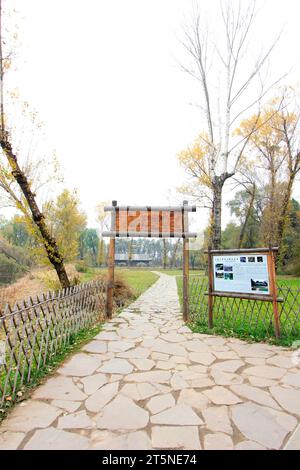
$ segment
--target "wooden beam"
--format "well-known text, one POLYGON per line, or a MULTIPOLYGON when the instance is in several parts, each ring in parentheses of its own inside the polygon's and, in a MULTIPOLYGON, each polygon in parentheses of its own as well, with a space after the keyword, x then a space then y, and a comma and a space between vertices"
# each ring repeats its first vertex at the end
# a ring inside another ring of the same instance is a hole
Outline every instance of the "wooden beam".
POLYGON ((111 237, 109 247, 108 268, 107 292, 106 303, 106 317, 108 318, 112 318, 113 304, 114 281, 114 267, 115 259, 114 261, 115 255, 115 239, 111 237))
MULTIPOLYGON (((188 237, 184 237, 183 240, 183 319, 186 323, 189 319, 189 241, 188 237)), ((185 207, 187 207, 188 202, 183 200, 182 217, 182 224, 183 234, 188 228, 188 221, 187 217, 185 213, 185 207)))
MULTIPOLYGON (((113 308, 114 281, 115 254, 115 238, 111 238, 110 241, 109 247, 108 262, 108 277, 107 281, 106 304, 106 317, 108 318, 112 318, 113 308)), ((117 201, 113 201, 112 203, 115 208, 117 205, 117 201)), ((113 222, 115 225, 115 220, 113 222)))
POLYGON ((213 271, 212 264, 212 257, 210 249, 208 251, 208 290, 209 288, 208 295, 208 325, 210 329, 213 328, 213 305, 214 301, 213 297, 214 281, 213 271))
MULTIPOLYGON (((205 292, 204 295, 209 296, 217 297, 236 298, 247 300, 256 300, 268 302, 273 302, 273 296, 271 295, 261 295, 253 294, 233 293, 215 291, 210 292, 205 292)), ((277 302, 280 303, 284 302, 284 299, 279 297, 278 299, 277 297, 277 302)))
MULTIPOLYGON (((182 211, 183 207, 181 206, 115 206, 111 205, 113 206, 105 206, 103 210, 107 212, 116 210, 116 208, 120 210, 121 211, 146 211, 150 210, 154 212, 165 211, 182 211)), ((185 205, 184 210, 187 212, 196 212, 196 206, 193 206, 185 205)))
MULTIPOLYGON (((254 248, 252 249, 244 249, 218 250, 211 250, 210 253, 214 255, 217 254, 219 255, 226 254, 228 255, 233 254, 253 253, 254 254, 258 253, 262 254, 263 253, 268 254, 270 250, 269 248, 254 248)), ((278 247, 274 247, 270 249, 273 251, 278 251, 278 247)), ((208 254, 208 250, 205 250, 204 253, 208 254)))
MULTIPOLYGON (((170 238, 170 232, 163 232, 161 233, 157 231, 156 232, 152 232, 150 237, 149 237, 149 233, 148 231, 140 232, 124 232, 108 231, 104 231, 102 234, 103 237, 108 237, 112 238, 119 237, 132 238, 130 237, 146 238, 170 238)), ((174 239, 175 238, 195 238, 197 237, 197 233, 193 232, 181 233, 183 232, 175 232, 172 234, 174 239)))
POLYGON ((270 284, 270 288, 272 299, 273 308, 274 322, 275 335, 277 339, 279 339, 281 334, 280 331, 280 325, 278 305, 277 292, 276 280, 275 261, 274 252, 270 247, 270 250, 268 256, 268 267, 270 284))
POLYGON ((183 319, 186 323, 187 322, 189 318, 189 239, 185 238, 184 240, 183 238, 183 319))

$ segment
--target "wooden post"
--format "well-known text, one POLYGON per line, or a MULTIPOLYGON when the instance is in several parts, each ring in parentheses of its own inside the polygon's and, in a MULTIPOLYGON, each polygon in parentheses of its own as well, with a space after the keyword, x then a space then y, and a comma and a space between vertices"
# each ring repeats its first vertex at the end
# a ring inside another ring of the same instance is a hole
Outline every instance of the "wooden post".
MULTIPOLYGON (((187 322, 189 318, 189 239, 184 236, 183 241, 183 321, 187 322)), ((183 223, 182 225, 183 233, 188 232, 188 223, 186 215, 183 209, 183 223)), ((188 201, 183 201, 184 206, 188 204, 188 201)))
POLYGON ((268 256, 268 266, 270 285, 270 293, 272 297, 273 312, 274 318, 275 335, 277 339, 279 339, 281 334, 280 331, 280 327, 279 312, 277 298, 277 290, 276 279, 275 262, 274 251, 270 246, 268 256))
POLYGON ((186 323, 187 322, 189 318, 189 292, 188 294, 189 288, 189 239, 184 237, 183 242, 183 319, 186 323))
POLYGON ((210 329, 213 328, 213 302, 214 300, 212 295, 213 289, 213 267, 211 249, 209 246, 208 251, 208 325, 210 329))
MULTIPOLYGON (((113 308, 113 304, 114 282, 114 278, 115 256, 115 238, 110 238, 109 248, 108 263, 108 278, 107 283, 106 306, 106 318, 112 318, 113 308)), ((112 225, 115 231, 115 213, 112 213, 112 225)), ((115 208, 117 205, 117 201, 112 201, 112 204, 115 208)))

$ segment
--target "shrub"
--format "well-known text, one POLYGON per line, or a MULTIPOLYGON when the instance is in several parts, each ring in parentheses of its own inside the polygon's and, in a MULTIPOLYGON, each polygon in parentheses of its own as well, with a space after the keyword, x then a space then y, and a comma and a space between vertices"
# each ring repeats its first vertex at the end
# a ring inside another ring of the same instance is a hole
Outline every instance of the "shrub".
MULTIPOLYGON (((115 274, 114 289, 114 303, 116 307, 122 307, 128 304, 130 300, 131 300, 135 297, 134 293, 132 289, 122 276, 118 274, 115 274)), ((97 278, 102 280, 107 279, 107 275, 99 275, 97 278)))
POLYGON ((300 260, 296 260, 292 262, 288 264, 288 265, 284 270, 283 274, 298 276, 300 276, 300 260))
MULTIPOLYGON (((61 285, 57 276, 56 272, 53 270, 42 273, 42 274, 39 275, 40 280, 41 280, 47 289, 50 290, 56 291, 61 290, 61 285)), ((66 269, 70 282, 71 286, 77 285, 80 284, 80 277, 72 265, 68 265, 66 269)))
POLYGON ((75 268, 77 272, 82 273, 86 273, 88 271, 88 267, 85 262, 84 260, 80 260, 82 261, 78 261, 75 265, 75 268))
POLYGON ((0 253, 0 285, 3 284, 9 284, 15 282, 17 279, 25 274, 27 270, 26 267, 22 266, 12 259, 8 258, 4 255, 0 253))
POLYGON ((125 306, 128 301, 134 297, 134 295, 133 291, 126 281, 120 275, 116 275, 118 276, 115 276, 114 289, 114 300, 117 306, 120 307, 125 306))

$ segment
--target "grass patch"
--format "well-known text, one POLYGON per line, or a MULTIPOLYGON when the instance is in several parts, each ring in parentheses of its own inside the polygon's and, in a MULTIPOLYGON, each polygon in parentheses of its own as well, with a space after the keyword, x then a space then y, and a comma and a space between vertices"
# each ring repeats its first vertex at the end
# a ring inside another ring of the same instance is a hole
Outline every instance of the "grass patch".
POLYGON ((270 344, 278 345, 283 346, 290 347, 296 339, 295 337, 284 336, 277 340, 275 337, 266 337, 263 331, 253 331, 249 328, 242 327, 239 329, 238 327, 230 328, 232 327, 220 326, 216 325, 211 329, 206 325, 199 322, 188 323, 189 328, 195 333, 198 333, 214 335, 220 335, 224 337, 233 337, 241 339, 250 343, 257 342, 266 342, 270 344))
POLYGON ((277 276, 277 284, 280 286, 287 286, 293 289, 297 289, 298 287, 300 290, 300 278, 291 276, 285 276, 281 275, 283 276, 277 276))
POLYGON ((79 273, 78 273, 80 278, 80 282, 83 283, 89 282, 93 280, 99 276, 99 275, 103 275, 108 271, 105 269, 88 267, 86 271, 87 272, 79 273))
MULTIPOLYGON (((124 281, 128 283, 128 286, 132 289, 134 296, 133 300, 135 299, 151 286, 157 280, 159 276, 149 270, 136 269, 117 267, 116 266, 115 271, 116 275, 121 277, 124 281)), ((101 274, 106 276, 108 271, 107 268, 88 268, 87 272, 83 273, 80 273, 80 278, 81 282, 86 282, 90 281, 94 279, 101 274)))
MULTIPOLYGON (((195 332, 209 334, 215 334, 234 337, 249 341, 264 342, 286 346, 291 346, 293 342, 300 339, 300 295, 297 291, 300 287, 298 278, 292 278, 285 276, 278 276, 279 296, 285 299, 284 304, 279 304, 281 328, 281 338, 276 340, 274 333, 272 304, 268 302, 257 302, 249 300, 226 298, 214 298, 214 316, 213 314, 214 325, 212 329, 208 329, 208 298, 205 294, 208 288, 206 276, 201 276, 198 283, 193 282, 193 278, 191 276, 189 285, 190 309, 190 328, 195 332), (288 287, 294 290, 287 291, 288 287)), ((178 277, 177 282, 179 298, 181 306, 183 301, 182 282, 182 277, 178 277)))
MULTIPOLYGON (((182 269, 155 269, 155 271, 161 272, 161 273, 173 276, 182 276, 183 274, 183 273, 182 269)), ((204 271, 202 270, 191 270, 190 268, 190 275, 204 275, 204 271)))
POLYGON ((117 268, 116 273, 120 275, 128 284, 131 288, 133 292, 135 298, 139 297, 139 296, 156 282, 159 277, 158 275, 150 271, 137 270, 126 268, 117 268))

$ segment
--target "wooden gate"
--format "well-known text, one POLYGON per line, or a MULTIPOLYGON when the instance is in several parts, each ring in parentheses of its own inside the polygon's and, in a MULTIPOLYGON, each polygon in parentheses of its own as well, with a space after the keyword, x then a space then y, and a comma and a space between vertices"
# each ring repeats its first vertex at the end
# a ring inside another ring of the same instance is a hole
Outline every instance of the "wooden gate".
POLYGON ((103 232, 101 236, 110 238, 108 262, 108 276, 106 306, 106 314, 108 318, 112 317, 114 279, 115 259, 115 239, 121 237, 174 238, 183 238, 183 315, 184 321, 188 321, 189 303, 188 289, 189 283, 189 239, 197 237, 197 234, 189 232, 188 223, 188 212, 196 212, 196 206, 189 206, 187 201, 183 201, 183 206, 118 206, 116 201, 112 201, 112 206, 108 206, 103 209, 111 213, 111 230, 103 232))

